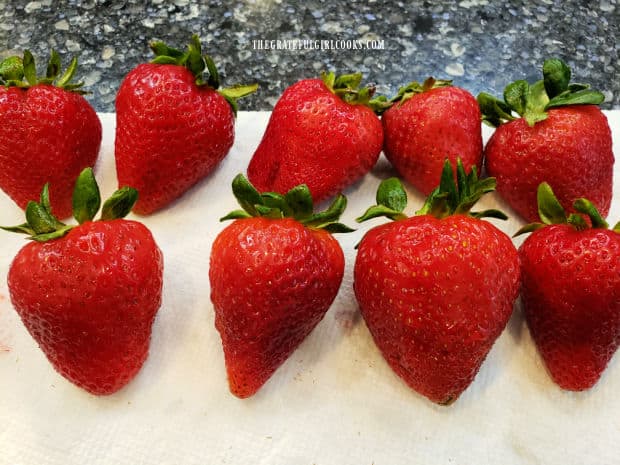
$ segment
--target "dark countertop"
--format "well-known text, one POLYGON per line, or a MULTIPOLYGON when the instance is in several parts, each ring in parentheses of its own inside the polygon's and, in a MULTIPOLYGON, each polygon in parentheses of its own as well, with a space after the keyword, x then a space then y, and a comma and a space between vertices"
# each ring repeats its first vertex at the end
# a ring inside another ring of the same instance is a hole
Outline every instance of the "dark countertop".
POLYGON ((40 0, 28 1, 8 0, 0 3, 0 58, 19 53, 28 47, 42 66, 53 46, 68 63, 70 55, 79 55, 81 67, 78 75, 93 93, 87 97, 99 112, 113 112, 116 89, 124 76, 134 65, 152 58, 147 42, 155 37, 182 49, 193 32, 198 33, 218 65, 225 85, 256 82, 260 84, 259 93, 240 102, 240 110, 270 110, 285 87, 302 78, 317 76, 324 68, 341 72, 363 71, 367 81, 377 83, 379 92, 392 94, 403 84, 430 76, 450 78, 474 94, 484 90, 499 96, 506 84, 516 79, 538 80, 543 59, 554 55, 565 59, 573 69, 574 81, 589 83, 606 94, 605 108, 620 108, 620 61, 617 42, 620 35, 620 8, 615 0, 568 0, 501 1, 485 0, 391 2, 385 0, 354 2, 270 0, 192 2, 185 0, 143 2, 132 0, 40 0), (253 41, 278 39, 342 41, 367 40, 382 42, 383 50, 328 49, 256 50, 253 41))

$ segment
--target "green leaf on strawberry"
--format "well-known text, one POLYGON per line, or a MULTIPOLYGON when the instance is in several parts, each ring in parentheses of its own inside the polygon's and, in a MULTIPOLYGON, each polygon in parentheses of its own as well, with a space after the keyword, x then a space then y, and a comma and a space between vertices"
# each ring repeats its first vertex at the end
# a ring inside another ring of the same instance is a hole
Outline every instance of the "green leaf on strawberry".
POLYGON ((99 189, 94 177, 92 170, 85 169, 81 172, 76 182, 73 194, 73 211, 74 217, 80 225, 86 221, 92 221, 100 207, 101 203, 101 199, 99 189))
POLYGON ((451 86, 452 84, 452 80, 438 79, 432 77, 428 77, 422 84, 416 81, 413 81, 404 86, 400 87, 398 92, 394 97, 390 99, 390 104, 398 103, 402 105, 405 102, 415 95, 421 93, 437 88, 451 86))
POLYGON ((571 71, 566 63, 559 59, 553 58, 554 59, 549 59, 544 62, 543 67, 544 84, 547 95, 551 98, 562 93, 568 89, 571 76, 571 71))
POLYGON ((376 193, 376 200, 377 204, 368 208, 364 214, 356 219, 357 222, 362 222, 370 219, 384 216, 392 220, 398 220, 408 218, 403 212, 407 203, 407 195, 400 180, 394 176, 381 182, 376 193))
POLYGON ((212 58, 208 55, 202 53, 202 47, 198 34, 193 34, 185 52, 171 47, 160 41, 155 41, 151 42, 150 47, 156 57, 150 63, 159 64, 169 64, 182 66, 190 70, 195 77, 195 83, 199 86, 208 86, 218 91, 228 102, 231 106, 235 115, 238 110, 237 100, 253 93, 258 89, 258 84, 244 85, 237 85, 226 88, 220 88, 220 77, 216 66, 212 58), (204 73, 206 69, 207 75, 205 79, 204 73))
POLYGON ((59 54, 54 50, 52 49, 46 72, 46 78, 52 79, 60 73, 61 65, 61 60, 59 54))
MULTIPOLYGON (((574 210, 578 212, 568 215, 556 197, 551 187, 548 183, 544 182, 538 186, 537 195, 538 211, 541 222, 536 222, 528 224, 519 229, 514 235, 515 237, 519 235, 535 231, 549 225, 560 224, 569 224, 579 231, 591 228, 609 229, 609 225, 599 212, 592 202, 584 198, 576 199, 573 205, 574 210), (590 223, 586 222, 585 217, 589 218, 590 223)), ((612 228, 613 231, 620 232, 620 222, 612 228)))
POLYGON ((512 108, 508 103, 497 98, 487 93, 483 92, 478 95, 477 99, 482 115, 482 121, 487 124, 493 127, 497 127, 506 122, 514 120, 515 118, 512 114, 512 108))
MULTIPOLYGON (((62 76, 58 80, 56 85, 63 88, 70 90, 76 89, 84 84, 82 83, 71 83, 72 80, 77 70, 78 62, 76 57, 73 57, 69 65, 62 76)), ((60 68, 57 69, 60 71, 60 68)))
MULTIPOLYGON (((292 210, 294 218, 299 220, 303 220, 311 216, 313 212, 313 203, 312 198, 307 196, 307 186, 303 185, 299 185, 291 189, 284 195, 283 202, 286 206, 292 210)), ((275 197, 278 197, 277 193, 275 197)))
POLYGON ((508 113, 512 107, 517 113, 522 114, 526 112, 527 99, 526 97, 529 91, 529 83, 524 80, 517 80, 506 87, 504 91, 504 100, 508 107, 508 113))
MULTIPOLYGON (((508 217, 501 211, 493 209, 476 212, 471 212, 471 209, 484 194, 494 191, 496 184, 495 178, 490 177, 482 179, 478 178, 476 167, 474 165, 470 172, 466 173, 461 160, 457 159, 456 175, 453 170, 451 163, 446 159, 442 172, 439 185, 427 198, 422 208, 414 214, 419 215, 431 215, 439 219, 456 214, 468 215, 476 218, 491 217, 504 220, 508 217)), ((390 178, 382 181, 377 192, 377 205, 371 207, 355 221, 362 222, 372 218, 384 216, 392 220, 399 220, 407 218, 403 211, 406 205, 406 194, 400 181, 396 178, 390 178)))
MULTIPOLYGON (((4 230, 28 235, 29 239, 39 242, 44 242, 60 238, 67 234, 75 226, 62 223, 51 212, 48 184, 44 184, 39 202, 30 201, 26 208, 26 223, 20 225, 6 227, 0 226, 4 230)), ((73 216, 81 224, 93 220, 101 204, 100 192, 91 168, 85 168, 77 178, 73 194, 73 216)), ((115 191, 112 195, 104 204, 101 216, 101 221, 123 218, 128 214, 137 200, 138 194, 136 190, 130 187, 123 187, 115 191)))
POLYGON ((332 70, 331 72, 321 72, 321 78, 325 85, 328 89, 347 103, 357 105, 363 105, 372 109, 376 114, 380 114, 391 106, 386 96, 374 96, 376 89, 374 85, 365 86, 360 88, 363 76, 361 72, 342 75, 336 75, 332 70))
POLYGON ((35 86, 39 84, 48 84, 62 89, 80 94, 87 94, 88 92, 81 89, 84 84, 83 82, 71 83, 77 70, 78 62, 77 58, 73 57, 65 72, 61 76, 62 66, 61 59, 58 53, 52 49, 46 68, 45 76, 39 77, 37 73, 35 60, 32 54, 29 50, 25 50, 22 58, 18 56, 12 56, 7 58, 0 62, 0 84, 23 88, 27 88, 35 86))
POLYGON ((543 79, 531 85, 526 80, 518 80, 508 85, 504 90, 503 101, 487 93, 480 93, 477 98, 483 117, 483 122, 495 127, 515 119, 513 112, 524 118, 529 126, 534 126, 537 122, 546 120, 548 109, 571 105, 582 105, 587 104, 600 105, 604 100, 604 96, 601 92, 590 90, 589 85, 576 83, 570 83, 571 75, 571 70, 565 62, 558 58, 546 59, 543 65, 543 79))
POLYGON ((27 82, 32 86, 36 85, 38 81, 36 74, 36 68, 34 58, 32 54, 29 50, 25 50, 24 53, 23 60, 24 76, 27 82))
POLYGON ((124 186, 113 193, 104 203, 102 208, 101 217, 103 221, 114 219, 123 218, 129 214, 133 206, 136 202, 138 198, 138 191, 135 189, 130 187, 124 186))
POLYGON ((339 194, 327 209, 321 212, 313 213, 313 203, 310 191, 304 183, 291 189, 284 195, 274 192, 259 193, 253 185, 242 174, 238 174, 233 180, 232 185, 233 193, 242 209, 233 211, 222 217, 220 221, 257 217, 265 217, 275 219, 291 217, 308 227, 314 229, 323 229, 332 233, 341 233, 350 232, 354 230, 338 221, 346 207, 347 201, 345 195, 339 194))

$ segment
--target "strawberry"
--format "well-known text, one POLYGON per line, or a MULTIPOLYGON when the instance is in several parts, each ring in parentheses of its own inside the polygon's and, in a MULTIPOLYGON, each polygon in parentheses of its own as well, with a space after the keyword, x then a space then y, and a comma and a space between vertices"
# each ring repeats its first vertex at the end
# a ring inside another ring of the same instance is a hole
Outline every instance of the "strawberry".
POLYGON ((71 83, 77 68, 77 57, 73 59, 64 73, 60 77, 61 63, 59 55, 52 50, 45 78, 37 77, 34 58, 27 49, 22 57, 9 57, 0 64, 0 94, 0 187, 20 208, 25 208, 29 201, 38 198, 44 184, 49 182, 51 186, 50 197, 52 210, 60 219, 71 216, 71 194, 74 181, 84 167, 93 167, 98 157, 102 135, 101 124, 94 110, 82 95, 81 83, 71 83))
POLYGON ((130 188, 119 189, 103 206, 101 220, 92 221, 100 205, 99 191, 91 169, 87 168, 80 175, 76 183, 73 199, 74 215, 80 225, 72 226, 61 223, 50 212, 48 186, 44 187, 40 202, 29 201, 26 211, 27 223, 6 229, 31 235, 32 241, 18 252, 9 269, 8 286, 12 303, 27 329, 56 370, 71 382, 93 394, 106 395, 119 390, 135 377, 147 357, 152 323, 161 302, 163 262, 162 255, 149 230, 142 223, 121 219, 128 213, 136 199, 138 193, 130 188))
POLYGON ((519 287, 519 265, 517 252, 510 238, 490 223, 479 219, 486 216, 507 218, 495 209, 472 214, 469 210, 483 194, 493 190, 496 181, 492 178, 478 180, 476 167, 467 175, 461 162, 457 160, 457 187, 450 161, 446 159, 439 187, 432 192, 424 206, 415 216, 408 218, 402 213, 407 201, 405 192, 396 177, 381 182, 377 195, 378 205, 370 208, 358 221, 384 215, 396 221, 373 228, 360 241, 354 269, 354 291, 363 317, 377 346, 390 366, 411 388, 439 404, 451 404, 470 385, 489 351, 510 318, 519 287))
POLYGON ((234 141, 234 117, 236 113, 236 100, 255 91, 258 85, 219 89, 219 75, 211 57, 202 55, 199 37, 194 35, 186 53, 170 47, 161 42, 152 42, 151 47, 156 57, 151 63, 138 65, 124 79, 118 91, 116 102, 116 128, 115 153, 117 174, 119 185, 132 185, 141 193, 134 212, 145 215, 150 214, 166 206, 212 172, 229 151, 234 141), (203 75, 205 68, 209 71, 207 80, 203 75))
POLYGON ((402 88, 392 100, 393 106, 383 113, 382 120, 385 135, 384 152, 387 158, 394 166, 402 177, 427 196, 436 186, 441 174, 443 165, 447 157, 455 168, 457 156, 465 166, 476 166, 479 171, 482 165, 482 139, 480 110, 475 98, 466 90, 450 85, 451 81, 429 78, 422 84, 413 82, 402 88))
POLYGON ((325 315, 339 290, 344 270, 344 258, 342 248, 329 232, 348 232, 348 227, 336 222, 346 206, 346 198, 340 194, 326 211, 314 214, 310 192, 305 185, 297 186, 284 195, 273 193, 261 194, 240 174, 233 182, 233 191, 243 209, 235 211, 222 219, 236 219, 220 233, 212 245, 209 276, 211 287, 211 297, 215 310, 215 325, 220 334, 223 347, 230 391, 241 399, 252 396, 294 351, 325 315))
POLYGON ((620 221, 612 231, 592 203, 584 198, 575 201, 573 209, 587 217, 591 225, 578 213, 567 215, 548 184, 543 182, 538 190, 538 206, 542 222, 525 226, 518 233, 534 231, 519 248, 523 277, 521 293, 525 316, 531 334, 553 380, 563 389, 578 391, 588 389, 597 382, 620 343, 620 221))
POLYGON ((380 105, 377 99, 369 100, 375 91, 373 87, 359 88, 362 77, 361 73, 338 76, 323 73, 322 79, 304 79, 287 88, 275 106, 262 139, 251 160, 247 172, 250 180, 260 191, 274 191, 283 194, 298 184, 307 183, 315 202, 325 200, 346 188, 365 175, 375 164, 381 151, 383 140, 383 132, 380 121, 371 108, 380 105))
POLYGON ((543 70, 544 79, 531 85, 522 79, 508 85, 504 91, 504 102, 484 93, 479 95, 478 99, 486 122, 497 128, 485 147, 484 155, 488 175, 497 177, 499 193, 517 213, 530 222, 537 220, 536 199, 537 186, 546 181, 555 187, 558 199, 565 209, 570 209, 577 198, 587 197, 594 203, 604 216, 608 214, 611 202, 614 156, 612 150, 611 132, 606 117, 596 105, 604 101, 603 93, 590 90, 588 85, 570 83, 571 71, 565 63, 557 58, 544 61, 543 70), (517 113, 520 117, 513 116, 513 112, 517 113))

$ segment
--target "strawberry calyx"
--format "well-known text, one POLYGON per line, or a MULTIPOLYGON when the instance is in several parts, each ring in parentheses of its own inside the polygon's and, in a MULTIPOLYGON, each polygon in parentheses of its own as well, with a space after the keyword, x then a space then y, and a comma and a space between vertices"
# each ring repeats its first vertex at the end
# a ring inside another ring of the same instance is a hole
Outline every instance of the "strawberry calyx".
POLYGON ((444 87, 452 86, 452 80, 438 79, 429 76, 422 84, 416 81, 413 81, 406 85, 399 88, 398 93, 388 101, 392 104, 398 103, 401 105, 415 95, 434 89, 444 87))
MULTIPOLYGON (((559 224, 567 224, 572 226, 579 231, 585 230, 590 228, 597 229, 609 229, 609 224, 600 214, 595 206, 588 200, 584 198, 578 198, 573 204, 573 208, 579 213, 572 213, 568 216, 565 210, 556 197, 551 187, 548 183, 544 182, 538 186, 537 195, 538 210, 541 221, 528 224, 519 229, 514 235, 514 237, 522 234, 529 233, 550 225, 559 224), (584 216, 590 220, 589 224, 584 217, 584 216)), ((611 229, 615 232, 620 233, 620 221, 611 229)))
POLYGON ((202 53, 202 47, 198 34, 193 34, 187 47, 186 51, 173 48, 161 41, 154 41, 150 43, 150 47, 156 57, 150 63, 159 64, 169 64, 181 66, 186 68, 195 76, 195 84, 198 86, 208 86, 216 90, 228 101, 236 115, 238 108, 237 100, 253 93, 258 89, 258 84, 244 85, 236 85, 226 88, 220 88, 220 76, 216 66, 212 58, 208 55, 202 53), (205 77, 205 70, 207 73, 205 77))
MULTIPOLYGON (((42 242, 60 238, 67 234, 76 225, 68 225, 59 221, 52 213, 49 195, 49 186, 46 182, 43 188, 38 202, 32 201, 28 203, 25 211, 26 217, 26 222, 16 226, 6 227, 0 226, 4 230, 28 235, 31 240, 42 242)), ((80 225, 87 221, 92 221, 101 207, 101 199, 99 189, 91 167, 84 169, 77 178, 72 199, 74 217, 80 225)), ((130 187, 122 187, 113 193, 111 197, 105 201, 102 208, 100 220, 105 221, 123 218, 130 212, 138 197, 137 191, 130 187)))
POLYGON ((361 72, 341 75, 337 75, 333 72, 321 72, 321 78, 327 88, 333 93, 342 99, 344 102, 355 105, 363 105, 372 109, 376 114, 380 114, 392 105, 385 96, 378 96, 373 98, 376 91, 376 85, 370 85, 360 88, 363 76, 361 72))
POLYGON ((589 84, 570 83, 571 71, 567 64, 558 58, 544 60, 543 67, 543 79, 532 84, 524 80, 518 80, 505 87, 503 94, 503 101, 487 93, 483 92, 478 95, 477 100, 481 109, 483 122, 493 127, 497 127, 516 118, 513 113, 524 118, 529 126, 533 126, 538 122, 547 119, 549 109, 571 105, 580 105, 587 104, 600 105, 606 97, 601 92, 590 89, 589 84))
MULTIPOLYGON (((474 165, 470 172, 466 173, 460 158, 457 159, 456 176, 449 160, 445 161, 442 171, 439 185, 427 198, 421 209, 415 212, 416 215, 431 215, 439 219, 458 214, 479 218, 489 217, 506 220, 507 216, 502 211, 491 209, 472 213, 471 209, 484 194, 495 190, 496 182, 495 178, 491 177, 479 179, 474 165)), ((361 216, 355 221, 362 222, 372 218, 384 216, 392 220, 398 220, 408 218, 403 212, 407 203, 407 196, 401 182, 396 178, 390 178, 383 181, 379 186, 376 197, 377 205, 372 206, 361 216)))
POLYGON ((65 71, 61 74, 62 68, 60 55, 52 49, 47 66, 45 76, 41 77, 37 76, 35 60, 32 54, 29 50, 25 50, 23 54, 23 58, 18 56, 11 56, 5 59, 0 62, 0 84, 9 87, 17 87, 25 89, 41 84, 52 85, 56 87, 83 95, 89 93, 80 88, 85 84, 82 82, 72 82, 77 70, 78 62, 77 57, 73 57, 65 71))
POLYGON ((239 174, 233 179, 232 186, 233 193, 242 209, 233 211, 220 219, 220 221, 240 219, 255 217, 264 217, 273 219, 292 218, 312 229, 322 229, 332 233, 342 233, 355 231, 338 221, 346 207, 347 201, 345 195, 339 194, 327 209, 321 212, 315 213, 311 194, 307 185, 302 184, 292 188, 284 195, 273 192, 259 193, 244 175, 239 174))

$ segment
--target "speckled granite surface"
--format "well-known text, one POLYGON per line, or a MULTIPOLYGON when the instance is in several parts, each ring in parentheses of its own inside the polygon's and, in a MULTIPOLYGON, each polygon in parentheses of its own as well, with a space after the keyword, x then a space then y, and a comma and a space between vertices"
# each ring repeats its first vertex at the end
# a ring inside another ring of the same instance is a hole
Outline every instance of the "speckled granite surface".
POLYGON ((363 71, 369 82, 377 82, 379 91, 390 94, 404 83, 430 75, 450 78, 475 94, 483 90, 500 95, 506 83, 519 78, 538 80, 543 57, 560 56, 572 66, 575 80, 589 83, 606 94, 605 108, 620 108, 620 58, 618 52, 618 38, 620 34, 620 6, 616 0, 570 1, 557 0, 509 1, 476 0, 392 2, 385 0, 342 2, 315 0, 296 2, 289 0, 267 0, 191 2, 187 0, 162 1, 108 0, 34 1, 2 0, 0 4, 0 58, 29 48, 42 63, 51 47, 56 48, 67 63, 70 55, 79 54, 81 66, 79 74, 93 94, 88 97, 98 111, 114 111, 115 92, 124 75, 137 63, 152 58, 146 42, 156 37, 182 48, 194 31, 207 43, 207 50, 218 63, 225 84, 259 82, 260 92, 241 103, 241 110, 270 110, 284 87, 301 78, 314 76, 324 69, 334 69, 339 72, 363 71), (384 49, 334 49, 258 50, 254 40, 320 40, 321 41, 373 40, 383 44, 384 49))

